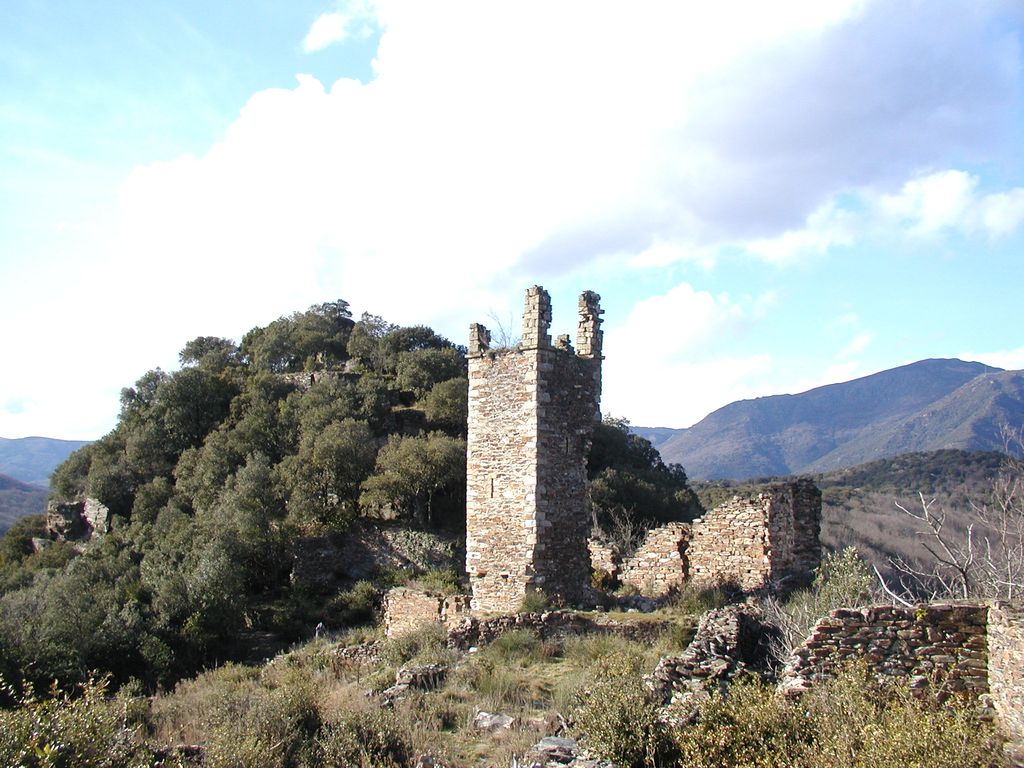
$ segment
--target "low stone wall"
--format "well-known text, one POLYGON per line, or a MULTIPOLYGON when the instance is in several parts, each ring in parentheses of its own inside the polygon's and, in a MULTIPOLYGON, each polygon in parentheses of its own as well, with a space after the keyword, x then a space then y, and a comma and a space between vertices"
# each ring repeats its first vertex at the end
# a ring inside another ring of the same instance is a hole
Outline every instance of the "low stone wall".
POLYGON ((1024 741, 1024 607, 997 602, 990 607, 988 615, 988 678, 992 701, 1002 727, 1013 741, 1024 741))
POLYGON ((694 715, 698 706, 714 690, 724 691, 730 681, 745 670, 764 671, 768 660, 768 644, 771 634, 760 611, 749 605, 734 605, 707 612, 700 620, 695 636, 682 654, 663 658, 645 682, 655 696, 670 707, 665 714, 674 721, 687 721, 694 715))
POLYGON ((670 622, 656 621, 646 621, 631 623, 589 617, 570 611, 559 610, 540 613, 523 613, 502 615, 484 619, 470 615, 462 616, 449 632, 448 645, 453 648, 463 650, 489 643, 509 631, 524 630, 532 632, 542 639, 568 637, 589 634, 612 634, 643 642, 653 642, 656 637, 668 629, 670 622))
POLYGON ((662 596, 674 588, 682 587, 689 575, 687 549, 691 536, 690 524, 676 522, 649 531, 642 544, 635 554, 621 564, 620 583, 632 585, 646 594, 662 596))
POLYGON ((391 590, 385 595, 383 603, 383 614, 386 637, 391 638, 416 630, 425 625, 433 623, 439 623, 447 628, 453 625, 465 613, 469 611, 470 598, 466 595, 447 595, 413 588, 399 587, 391 590))
POLYGON ((829 678, 846 662, 863 659, 876 674, 909 677, 911 687, 925 687, 931 680, 939 683, 943 692, 960 692, 975 696, 989 692, 988 669, 987 606, 975 604, 933 604, 908 608, 885 605, 853 609, 837 609, 816 624, 809 638, 794 652, 781 678, 780 689, 786 693, 800 693, 817 680, 829 678))

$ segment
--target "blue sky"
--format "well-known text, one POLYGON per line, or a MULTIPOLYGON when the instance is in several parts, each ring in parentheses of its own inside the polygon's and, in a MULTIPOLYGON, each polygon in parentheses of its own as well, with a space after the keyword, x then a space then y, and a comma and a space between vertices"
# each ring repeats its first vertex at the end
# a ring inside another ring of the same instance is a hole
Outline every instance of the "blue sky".
POLYGON ((802 390, 928 357, 964 357, 1007 368, 1024 368, 1020 307, 1024 262, 1024 12, 1018 2, 819 0, 701 4, 574 2, 78 2, 48 3, 8 0, 0 33, 0 317, 6 350, 0 382, 0 435, 96 438, 113 426, 120 390, 152 367, 174 368, 183 343, 200 334, 235 338, 284 314, 336 298, 399 323, 428 323, 462 344, 470 321, 516 323, 524 288, 538 282, 553 292, 555 333, 572 331, 576 294, 594 288, 606 306, 605 410, 641 425, 686 426, 734 399, 802 390))

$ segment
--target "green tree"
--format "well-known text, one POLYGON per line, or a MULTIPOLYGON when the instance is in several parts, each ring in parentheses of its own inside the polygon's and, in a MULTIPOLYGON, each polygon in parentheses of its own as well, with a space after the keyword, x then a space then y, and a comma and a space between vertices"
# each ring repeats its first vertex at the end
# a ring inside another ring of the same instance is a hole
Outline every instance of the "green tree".
POLYGON ((179 360, 182 366, 195 366, 212 373, 220 373, 230 366, 238 363, 239 348, 232 340, 211 336, 202 336, 189 341, 183 348, 179 354, 179 360))
POLYGON ((463 376, 466 372, 465 358, 453 347, 418 349, 413 351, 400 353, 397 357, 395 374, 397 386, 404 390, 412 391, 417 398, 422 397, 438 383, 463 376))
POLYGON ((360 504, 379 508, 388 507, 398 513, 412 517, 422 525, 433 525, 436 501, 439 497, 456 495, 464 491, 466 451, 465 441, 437 432, 423 436, 411 437, 392 435, 378 455, 374 474, 363 483, 360 504))
POLYGON ((431 426, 441 429, 450 434, 465 437, 467 428, 468 410, 468 380, 462 376, 437 383, 431 389, 418 403, 418 407, 422 409, 431 426))
POLYGON ((627 515, 636 525, 647 526, 679 520, 691 520, 703 511, 696 496, 690 488, 683 468, 676 464, 665 465, 658 452, 649 441, 629 431, 629 421, 606 417, 595 429, 588 464, 588 472, 591 482, 592 505, 596 524, 605 531, 609 530, 615 516, 627 515))
POLYGON ((360 486, 373 469, 376 453, 376 445, 369 427, 366 423, 352 419, 345 419, 304 435, 297 454, 286 458, 281 464, 280 473, 288 493, 289 517, 303 525, 314 521, 342 531, 357 513, 360 486))

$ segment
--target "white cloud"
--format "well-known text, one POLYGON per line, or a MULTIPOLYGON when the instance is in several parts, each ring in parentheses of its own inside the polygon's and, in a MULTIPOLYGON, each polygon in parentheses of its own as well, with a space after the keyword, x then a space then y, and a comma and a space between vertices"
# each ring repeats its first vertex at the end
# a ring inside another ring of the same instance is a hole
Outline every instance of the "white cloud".
POLYGON ((965 352, 956 356, 960 359, 979 362, 996 367, 1008 370, 1024 370, 1024 346, 1015 349, 987 352, 965 352))
POLYGON ((321 50, 335 43, 342 42, 347 36, 347 28, 350 19, 341 13, 331 12, 322 14, 312 24, 303 41, 303 50, 308 53, 321 50))
MULTIPOLYGON (((1007 120, 1006 96, 1019 87, 1009 36, 990 24, 994 12, 949 5, 954 24, 932 8, 865 2, 691 5, 640 4, 625 15, 618 4, 572 3, 501 6, 471 2, 426 4, 383 1, 326 14, 311 27, 308 46, 334 39, 360 14, 370 14, 383 30, 375 63, 377 78, 365 85, 343 79, 327 88, 305 76, 295 89, 256 93, 222 141, 203 156, 138 170, 126 195, 134 251, 166 250, 169 242, 226 277, 225 254, 239 253, 255 264, 271 265, 282 252, 321 282, 333 279, 341 292, 365 298, 380 310, 436 311, 433 295, 442 286, 486 303, 489 287, 525 275, 527 281, 582 268, 604 256, 652 266, 684 258, 708 265, 720 244, 748 243, 754 252, 777 262, 850 242, 852 223, 832 197, 852 184, 898 179, 956 147, 987 157, 1000 142, 1007 120), (936 117, 951 110, 964 117, 953 125, 936 117), (402 281, 380 281, 381 265, 402 281)), ((1017 198, 1011 197, 989 205, 991 226, 1009 226, 1017 215, 1017 198)))
MULTIPOLYGON (((683 259, 708 266, 721 248, 745 244, 765 258, 785 262, 805 251, 824 252, 857 237, 861 220, 840 203, 849 190, 895 190, 926 168, 947 168, 951 155, 983 164, 1021 141, 1012 129, 1021 91, 1019 46, 1013 30, 999 23, 1000 2, 885 3, 867 0, 632 4, 589 2, 492 4, 475 2, 381 2, 338 5, 311 24, 303 46, 313 52, 377 24, 381 35, 370 83, 342 79, 330 85, 302 75, 294 88, 256 92, 218 143, 205 152, 137 168, 122 189, 117 245, 89 264, 89 328, 77 341, 86 359, 101 336, 121 351, 95 363, 119 387, 153 364, 172 365, 182 342, 200 333, 235 336, 282 313, 341 296, 396 322, 427 322, 460 339, 468 319, 482 319, 513 286, 591 273, 596 263, 614 262, 624 284, 633 270, 683 259)), ((743 301, 681 288, 637 307, 636 318, 665 316, 681 305, 686 324, 661 334, 673 373, 734 397, 768 364, 765 354, 683 360, 710 339, 740 332, 756 313, 743 301), (721 377, 741 376, 734 392, 721 377)), ((994 234, 1015 229, 1021 222, 1021 189, 982 195, 974 187, 963 211, 956 196, 906 199, 908 221, 936 223, 949 217, 994 234)), ((640 385, 659 371, 640 368, 618 392, 609 391, 609 403, 650 402, 665 393, 640 385)), ((626 342, 650 349, 655 345, 636 332, 626 342)), ((96 382, 96 402, 117 388, 96 382)), ((677 413, 698 412, 694 394, 677 413)))
POLYGON ((682 282, 665 293, 638 302, 623 323, 609 325, 605 333, 604 411, 628 417, 637 425, 688 426, 716 408, 735 399, 751 396, 757 391, 756 382, 771 371, 771 356, 761 353, 743 357, 724 353, 775 301, 771 292, 737 301, 724 294, 716 296, 682 282))
POLYGON ((909 227, 912 234, 927 235, 946 229, 960 230, 968 233, 980 231, 993 237, 1008 234, 1024 223, 1024 187, 1017 187, 1004 192, 983 194, 979 192, 980 178, 960 170, 946 170, 908 181, 897 194, 881 196, 876 205, 882 216, 896 221, 909 227))
POLYGON ((343 42, 354 36, 363 37, 368 36, 378 24, 376 8, 372 0, 351 0, 343 5, 343 11, 326 12, 320 15, 311 25, 302 43, 304 52, 310 53, 322 50, 332 45, 343 42))
POLYGON ((981 178, 961 170, 950 169, 914 177, 905 182, 896 193, 881 193, 873 188, 846 190, 832 197, 809 215, 803 227, 785 231, 770 238, 758 239, 739 244, 748 251, 769 261, 780 263, 812 255, 820 257, 836 247, 848 246, 867 238, 885 239, 934 237, 948 231, 997 237, 1011 234, 1024 223, 1024 187, 1017 187, 1001 192, 984 193, 979 190, 981 178), (844 208, 839 201, 842 196, 852 208, 844 208))

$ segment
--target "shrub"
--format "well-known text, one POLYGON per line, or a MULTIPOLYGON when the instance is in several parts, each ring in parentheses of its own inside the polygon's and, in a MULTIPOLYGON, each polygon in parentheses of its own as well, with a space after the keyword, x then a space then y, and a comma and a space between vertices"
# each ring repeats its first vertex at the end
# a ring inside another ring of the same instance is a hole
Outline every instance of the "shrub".
POLYGON ((362 580, 355 583, 351 589, 335 597, 331 602, 329 611, 333 620, 342 625, 352 625, 372 622, 380 597, 380 592, 370 581, 362 580))
POLYGON ((413 579, 411 583, 420 589, 448 594, 459 594, 466 591, 458 573, 452 569, 430 568, 413 579))
POLYGON ((393 713, 383 710, 371 711, 358 711, 347 713, 339 721, 327 724, 322 730, 318 740, 324 765, 355 766, 362 768, 399 768, 410 763, 412 755, 412 741, 393 713))
POLYGON ((225 672, 212 673, 190 692, 193 706, 199 717, 198 728, 205 737, 204 765, 213 768, 244 766, 270 768, 294 765, 312 757, 313 738, 321 724, 316 699, 317 692, 310 670, 295 666, 285 666, 281 668, 267 667, 262 680, 240 668, 227 668, 225 672))
POLYGON ((757 766, 761 768, 788 768, 797 764, 796 759, 803 751, 803 743, 810 737, 799 712, 791 703, 777 696, 774 690, 754 679, 733 682, 726 696, 717 691, 700 708, 697 724, 675 731, 675 743, 680 755, 680 764, 695 768, 719 768, 723 766, 757 766))
POLYGON ((991 726, 978 720, 971 702, 952 700, 940 705, 933 696, 915 697, 904 682, 879 682, 862 662, 845 667, 834 679, 817 685, 799 701, 788 700, 777 695, 773 689, 755 680, 735 681, 725 696, 716 692, 700 706, 696 724, 675 729, 674 736, 681 764, 698 768, 725 766, 756 766, 766 768, 960 768, 998 765, 1000 750, 991 726))
POLYGON ((524 596, 518 611, 524 613, 541 613, 550 610, 551 605, 546 595, 541 590, 530 590, 524 596))
POLYGON ((603 757, 624 766, 651 767, 667 763, 671 756, 671 743, 658 719, 659 707, 649 696, 638 673, 636 658, 627 655, 615 654, 600 665, 594 680, 577 691, 572 719, 574 728, 584 736, 586 746, 603 757))
POLYGON ((854 547, 848 547, 840 552, 828 553, 820 565, 810 588, 796 591, 785 604, 774 598, 767 599, 763 605, 769 621, 779 627, 779 632, 772 641, 772 652, 779 663, 784 663, 795 647, 809 635, 815 623, 835 608, 859 606, 871 600, 874 578, 854 547))
POLYGON ((835 679, 812 689, 799 704, 813 734, 813 750, 807 764, 841 768, 885 768, 889 766, 908 768, 963 768, 967 766, 993 766, 999 763, 1000 750, 991 725, 977 719, 974 703, 960 699, 949 699, 940 705, 936 696, 912 692, 904 683, 880 683, 868 670, 863 662, 844 668, 835 679))
POLYGON ((670 605, 674 612, 690 616, 699 616, 711 610, 723 607, 731 602, 743 590, 733 581, 719 581, 712 586, 701 586, 688 582, 671 596, 670 605))
POLYGON ((152 757, 137 738, 136 730, 127 723, 128 697, 111 699, 106 696, 109 678, 91 679, 80 685, 80 695, 72 696, 53 687, 46 696, 41 696, 29 685, 19 692, 3 684, 6 693, 17 700, 20 706, 12 710, 0 710, 0 765, 30 768, 56 768, 60 766, 116 768, 122 766, 142 766, 150 764, 152 757))
POLYGON ((414 661, 418 663, 445 663, 451 660, 452 652, 447 647, 447 635, 442 625, 435 623, 430 623, 410 632, 388 640, 384 645, 381 652, 381 658, 384 663, 396 667, 414 661))
POLYGON ((528 630, 513 630, 500 635, 483 649, 480 654, 507 665, 515 664, 526 665, 543 661, 557 654, 557 643, 553 641, 543 641, 535 632, 528 630))

